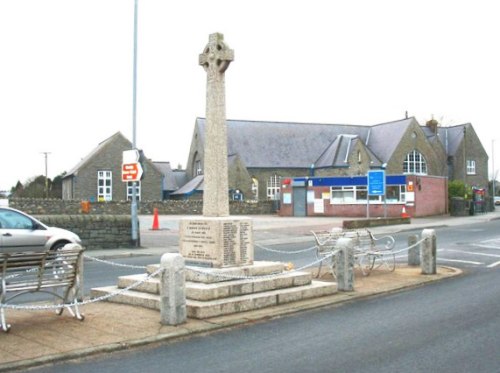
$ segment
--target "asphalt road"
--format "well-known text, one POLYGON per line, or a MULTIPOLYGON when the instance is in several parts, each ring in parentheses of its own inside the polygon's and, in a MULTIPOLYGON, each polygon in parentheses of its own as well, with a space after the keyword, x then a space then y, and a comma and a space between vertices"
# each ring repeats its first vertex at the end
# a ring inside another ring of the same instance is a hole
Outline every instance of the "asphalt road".
POLYGON ((460 277, 402 292, 313 311, 216 333, 76 362, 69 362, 31 371, 36 372, 177 372, 241 372, 378 372, 500 372, 500 270, 489 268, 460 277))
MULTIPOLYGON (((304 313, 225 331, 117 354, 75 362, 68 362, 31 371, 38 372, 86 372, 93 371, 116 372, 256 372, 403 372, 500 372, 500 237, 497 221, 486 224, 437 229, 439 263, 456 266, 465 270, 465 276, 394 294, 304 313)), ((92 287, 115 283, 118 275, 141 271, 85 261, 86 293, 92 287)), ((158 261, 160 257, 142 256, 115 260, 121 263, 144 265, 158 261)), ((315 254, 309 251, 299 254, 291 254, 292 261, 298 266, 310 263, 315 254)), ((274 250, 293 252, 308 247, 308 242, 270 246, 274 250)), ((283 254, 257 249, 255 258, 288 261, 283 254)), ((404 248, 409 234, 422 232, 402 232, 396 235, 397 247, 404 248)), ((404 261, 405 255, 398 259, 404 261)))
MULTIPOLYGON (((486 224, 436 228, 438 252, 438 264, 454 266, 469 271, 476 271, 491 268, 500 268, 500 234, 498 221, 493 221, 486 224)), ((294 263, 296 269, 308 265, 316 260, 314 250, 302 251, 313 246, 313 241, 309 242, 293 243, 274 245, 262 248, 256 245, 255 260, 272 260, 294 263)), ((86 260, 84 266, 84 294, 89 295, 91 288, 103 286, 115 285, 118 277, 122 275, 142 273, 143 269, 125 268, 86 260)), ((137 266, 144 266, 154 263, 159 263, 161 256, 136 256, 127 258, 111 259, 112 262, 137 266)), ((421 230, 402 232, 394 235, 396 242, 396 251, 408 247, 408 236, 414 234, 421 234, 421 230)), ((19 299, 24 303, 46 298, 45 294, 36 294, 19 299)), ((397 262, 402 263, 407 262, 407 253, 403 252, 397 256, 397 262)))

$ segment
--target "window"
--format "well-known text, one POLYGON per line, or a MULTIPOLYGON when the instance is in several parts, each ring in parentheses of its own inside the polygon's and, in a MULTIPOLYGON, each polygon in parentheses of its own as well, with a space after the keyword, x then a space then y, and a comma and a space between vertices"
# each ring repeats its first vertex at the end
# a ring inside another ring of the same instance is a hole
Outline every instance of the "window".
POLYGON ((415 150, 407 154, 406 158, 403 163, 403 173, 418 174, 427 174, 427 167, 425 159, 422 154, 415 150))
POLYGON ((98 173, 98 177, 97 184, 98 182, 97 191, 97 198, 99 202, 106 201, 112 201, 112 172, 108 171, 100 170, 98 173))
POLYGON ((253 177, 252 180, 251 190, 252 192, 253 200, 258 201, 259 197, 258 192, 259 187, 259 183, 257 178, 253 177))
POLYGON ((467 160, 467 174, 470 175, 475 175, 476 173, 476 165, 475 160, 467 160))
MULTIPOLYGON (((0 228, 7 229, 26 229, 33 230, 33 224, 32 220, 25 216, 17 212, 8 210, 0 210, 0 228)), ((20 235, 19 239, 21 240, 24 238, 20 235)), ((24 239, 28 239, 25 236, 24 239)))
POLYGON ((197 176, 202 174, 203 172, 201 164, 201 160, 197 160, 195 163, 195 175, 197 176))
POLYGON ((355 188, 357 187, 349 186, 343 186, 341 187, 332 187, 331 190, 331 203, 340 204, 350 203, 354 203, 355 201, 355 188))
POLYGON ((406 185, 391 185, 386 187, 386 199, 387 203, 391 203, 406 202, 406 185))
POLYGON ((141 199, 141 183, 139 182, 127 182, 127 200, 130 201, 132 200, 133 191, 132 190, 133 184, 136 183, 135 190, 136 188, 136 201, 140 201, 141 199))
POLYGON ((280 199, 280 195, 281 177, 277 175, 272 175, 269 179, 267 183, 267 199, 270 200, 278 200, 280 199))
MULTIPOLYGON (((367 186, 333 186, 331 189, 331 204, 366 204, 368 195, 367 186)), ((406 197, 405 194, 406 185, 390 185, 386 187, 386 197, 387 203, 398 203, 405 202, 406 197)), ((379 196, 375 195, 369 197, 370 203, 384 203, 384 196, 379 196)))

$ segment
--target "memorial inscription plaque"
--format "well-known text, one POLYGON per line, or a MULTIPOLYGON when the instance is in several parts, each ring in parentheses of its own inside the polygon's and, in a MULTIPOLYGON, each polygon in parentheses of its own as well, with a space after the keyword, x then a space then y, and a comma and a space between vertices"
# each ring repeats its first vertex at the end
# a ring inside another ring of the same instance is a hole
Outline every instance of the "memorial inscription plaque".
POLYGON ((248 265, 253 263, 252 221, 248 218, 242 217, 230 217, 213 219, 213 218, 200 217, 198 218, 187 218, 180 221, 180 252, 186 260, 205 264, 209 264, 214 267, 224 267, 248 265))

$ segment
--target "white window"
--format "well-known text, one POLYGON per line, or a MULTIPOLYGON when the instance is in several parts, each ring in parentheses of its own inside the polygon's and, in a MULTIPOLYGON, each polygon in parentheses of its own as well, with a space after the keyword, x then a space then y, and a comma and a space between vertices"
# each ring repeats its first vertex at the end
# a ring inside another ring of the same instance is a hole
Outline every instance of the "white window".
POLYGON ((277 175, 272 175, 269 179, 267 183, 267 199, 270 200, 278 200, 280 199, 280 195, 281 177, 277 175))
POLYGON ((408 153, 403 163, 403 173, 408 174, 427 174, 427 168, 426 161, 422 154, 415 150, 409 153, 408 153))
POLYGON ((386 199, 387 203, 395 203, 406 202, 406 185, 389 185, 387 186, 386 187, 386 199))
POLYGON ((340 187, 331 187, 331 203, 338 204, 348 204, 356 202, 354 198, 355 194, 355 188, 357 187, 349 186, 344 186, 340 187))
POLYGON ((476 173, 476 164, 475 160, 467 160, 467 174, 470 175, 475 175, 476 173))
POLYGON ((137 185, 135 185, 136 193, 136 200, 139 201, 141 200, 141 183, 139 182, 127 182, 127 200, 131 201, 132 200, 133 192, 132 188, 134 183, 137 185))
POLYGON ((112 171, 100 170, 98 171, 97 190, 97 198, 99 202, 106 201, 112 201, 112 171))
MULTIPOLYGON (((331 204, 366 204, 368 195, 367 186, 335 186, 331 188, 331 204)), ((386 195, 387 203, 398 203, 405 202, 405 193, 406 185, 391 185, 386 187, 386 195)), ((384 196, 372 195, 374 196, 369 196, 370 203, 384 203, 384 196)))
POLYGON ((259 187, 259 183, 257 178, 253 177, 252 180, 251 190, 252 192, 253 200, 258 201, 259 197, 258 192, 259 187))
POLYGON ((201 175, 203 172, 201 164, 201 160, 197 160, 195 163, 195 175, 201 175))

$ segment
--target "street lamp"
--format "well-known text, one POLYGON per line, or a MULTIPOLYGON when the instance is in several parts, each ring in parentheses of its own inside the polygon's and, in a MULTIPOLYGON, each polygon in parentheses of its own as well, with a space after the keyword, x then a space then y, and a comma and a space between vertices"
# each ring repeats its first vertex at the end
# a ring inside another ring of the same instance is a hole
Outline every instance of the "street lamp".
MULTIPOLYGON (((138 0, 134 0, 134 41, 133 64, 133 125, 132 148, 136 150, 136 113, 137 81, 137 34, 138 12, 138 0)), ((137 205, 137 195, 136 184, 135 180, 132 184, 131 218, 132 237, 132 243, 137 247, 139 243, 138 238, 138 228, 137 205)))

